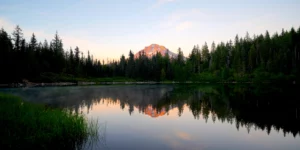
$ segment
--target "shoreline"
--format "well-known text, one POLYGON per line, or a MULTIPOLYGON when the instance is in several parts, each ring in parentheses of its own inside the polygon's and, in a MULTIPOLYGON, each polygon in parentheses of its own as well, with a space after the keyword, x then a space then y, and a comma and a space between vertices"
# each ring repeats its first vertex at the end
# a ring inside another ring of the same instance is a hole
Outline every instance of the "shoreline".
MULTIPOLYGON (((116 81, 96 82, 83 82, 80 81, 76 82, 62 82, 44 83, 45 82, 37 83, 30 82, 24 83, 16 83, 4 84, 0 84, 0 88, 13 88, 32 87, 42 87, 61 86, 80 86, 99 85, 136 85, 155 84, 255 84, 255 83, 250 81, 244 82, 230 81, 232 82, 227 81, 221 82, 197 81, 187 81, 183 82, 175 81, 116 81)), ((290 83, 286 83, 284 84, 289 84, 296 85, 296 82, 294 81, 290 83)), ((259 83, 266 84, 270 84, 273 82, 261 82, 259 83)))

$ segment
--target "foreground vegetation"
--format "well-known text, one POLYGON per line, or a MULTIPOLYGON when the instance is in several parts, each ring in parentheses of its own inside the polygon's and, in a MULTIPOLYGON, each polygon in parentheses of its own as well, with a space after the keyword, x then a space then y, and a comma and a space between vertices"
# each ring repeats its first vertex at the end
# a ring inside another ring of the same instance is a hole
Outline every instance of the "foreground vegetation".
POLYGON ((25 41, 21 28, 17 26, 11 36, 3 29, 0 30, 0 69, 5 70, 0 76, 0 83, 5 83, 20 82, 24 79, 35 82, 53 82, 69 80, 75 81, 97 79, 104 81, 111 81, 110 79, 118 78, 122 80, 155 81, 199 81, 222 82, 284 82, 292 83, 299 82, 300 72, 300 27, 296 31, 293 27, 289 31, 282 29, 281 33, 275 33, 272 35, 267 31, 263 34, 251 36, 248 32, 244 37, 236 36, 234 40, 230 40, 216 44, 213 42, 209 50, 206 41, 201 48, 197 45, 194 46, 189 56, 185 58, 181 49, 179 47, 177 58, 171 58, 167 55, 163 56, 159 53, 150 58, 142 53, 138 59, 134 58, 134 53, 130 51, 127 59, 123 54, 118 61, 105 62, 95 59, 89 52, 86 57, 78 48, 67 50, 63 48, 63 43, 58 34, 56 33, 53 40, 49 43, 46 39, 43 43, 37 41, 33 33, 29 43, 25 41))
POLYGON ((8 149, 24 149, 28 148, 49 149, 75 149, 80 148, 85 141, 91 136, 96 136, 97 132, 97 127, 95 123, 89 124, 83 115, 73 113, 69 111, 60 109, 56 109, 43 106, 44 105, 33 104, 23 101, 18 97, 0 93, 0 118, 1 122, 0 126, 1 140, 1 148, 8 149))

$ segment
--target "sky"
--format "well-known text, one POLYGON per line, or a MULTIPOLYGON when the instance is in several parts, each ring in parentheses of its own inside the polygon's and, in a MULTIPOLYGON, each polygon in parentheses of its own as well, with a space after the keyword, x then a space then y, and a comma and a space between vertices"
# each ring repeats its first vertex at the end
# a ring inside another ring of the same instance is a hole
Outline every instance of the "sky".
POLYGON ((263 34, 268 30, 272 36, 275 32, 280 33, 282 29, 289 30, 293 27, 297 30, 300 26, 300 0, 225 0, 185 0, 46 0, 0 0, 0 28, 3 27, 10 35, 18 24, 23 31, 25 39, 28 41, 34 32, 39 42, 46 40, 51 41, 57 31, 63 41, 65 50, 77 47, 86 54, 88 50, 93 54, 94 58, 105 60, 119 59, 123 53, 127 58, 130 50, 135 53, 147 46, 154 43, 165 46, 170 50, 176 53, 178 48, 181 48, 185 56, 188 56, 195 44, 201 46, 206 42, 210 46, 213 41, 217 42, 233 40, 236 35, 245 36, 247 31, 252 36, 255 34, 263 34))

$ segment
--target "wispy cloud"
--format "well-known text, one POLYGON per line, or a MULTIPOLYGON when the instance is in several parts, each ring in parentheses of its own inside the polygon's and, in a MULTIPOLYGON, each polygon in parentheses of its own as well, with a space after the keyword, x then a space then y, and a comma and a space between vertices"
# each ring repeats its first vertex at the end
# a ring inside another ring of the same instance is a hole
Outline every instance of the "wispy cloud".
POLYGON ((158 1, 154 4, 154 8, 156 8, 168 3, 174 2, 177 0, 156 0, 158 1))
POLYGON ((208 16, 200 11, 201 10, 195 9, 190 9, 192 10, 187 10, 179 11, 172 13, 164 18, 162 22, 159 25, 159 27, 165 30, 165 29, 169 29, 174 30, 178 32, 184 31, 189 29, 193 27, 198 23, 201 18, 205 18, 208 16))
POLYGON ((157 8, 161 7, 161 6, 166 4, 169 3, 174 2, 179 0, 155 0, 157 1, 146 10, 150 11, 157 8))
POLYGON ((179 22, 181 23, 177 24, 175 28, 176 28, 176 31, 180 31, 178 32, 186 30, 192 27, 193 27, 194 23, 190 21, 185 21, 183 22, 179 22))

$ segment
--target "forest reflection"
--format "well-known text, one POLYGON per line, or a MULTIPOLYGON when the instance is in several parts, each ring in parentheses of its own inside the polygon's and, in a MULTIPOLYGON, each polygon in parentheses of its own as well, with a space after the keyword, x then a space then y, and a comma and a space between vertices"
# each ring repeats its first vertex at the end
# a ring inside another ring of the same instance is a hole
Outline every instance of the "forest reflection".
POLYGON ((32 92, 22 92, 21 94, 32 93, 27 95, 28 99, 34 99, 39 102, 46 103, 54 107, 68 108, 79 113, 83 110, 87 113, 94 108, 92 106, 100 103, 120 105, 120 109, 128 109, 129 116, 135 111, 149 116, 155 118, 168 114, 171 109, 178 109, 178 118, 182 115, 184 108, 188 108, 192 113, 195 119, 204 118, 206 122, 210 119, 214 122, 218 121, 223 123, 226 122, 236 126, 237 131, 242 127, 246 128, 249 134, 253 130, 264 130, 268 135, 272 131, 282 132, 285 135, 290 133, 295 137, 300 135, 300 124, 299 113, 300 103, 297 97, 299 87, 284 87, 244 86, 238 86, 234 85, 230 86, 211 85, 207 86, 185 85, 134 85, 130 86, 109 86, 103 87, 99 86, 83 87, 51 88, 45 89, 41 93, 36 89, 28 89, 32 92))

